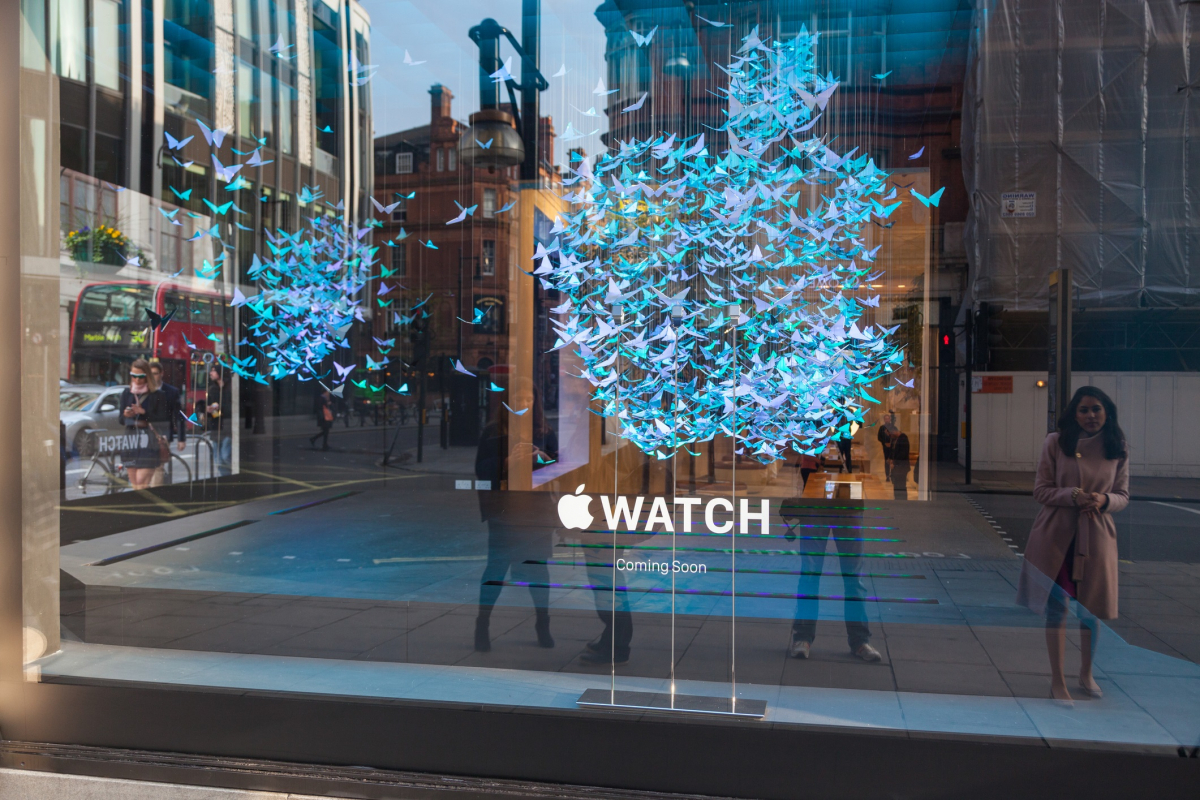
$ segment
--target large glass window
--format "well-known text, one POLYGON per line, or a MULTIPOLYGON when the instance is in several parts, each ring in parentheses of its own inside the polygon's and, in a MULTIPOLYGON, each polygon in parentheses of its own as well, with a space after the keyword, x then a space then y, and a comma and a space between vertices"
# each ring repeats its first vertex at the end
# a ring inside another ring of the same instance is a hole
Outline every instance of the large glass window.
POLYGON ((244 62, 238 61, 236 70, 237 106, 237 115, 238 133, 244 137, 249 138, 256 135, 256 113, 258 106, 255 83, 255 71, 252 66, 244 62))
POLYGON ((87 0, 64 0, 51 6, 57 13, 57 23, 54 40, 55 63, 57 73, 60 77, 67 78, 82 82, 87 80, 87 35, 89 28, 87 21, 87 0))
POLYGON ((1172 751, 1200 742, 1200 426, 1200 290, 1196 290, 1195 81, 1188 71, 1195 4, 1136 2, 1137 13, 1001 0, 865 3, 846 0, 713 3, 321 0, 254 2, 55 0, 44 20, 25 2, 21 199, 22 289, 5 318, 22 320, 20 413, 27 679, 86 685, 114 681, 221 692, 462 705, 572 716, 650 709, 686 730, 702 714, 794 731, 802 726, 1172 751), (120 60, 135 39, 143 52, 132 75, 120 60), (523 60, 505 30, 533 52, 523 60))
POLYGON ((285 154, 293 154, 295 150, 294 123, 293 110, 296 106, 296 96, 295 89, 287 84, 277 83, 279 102, 279 150, 285 154))
POLYGON ((121 32, 120 7, 116 0, 93 0, 93 12, 95 21, 94 36, 94 59, 95 81, 97 85, 116 91, 121 89, 120 78, 121 32))

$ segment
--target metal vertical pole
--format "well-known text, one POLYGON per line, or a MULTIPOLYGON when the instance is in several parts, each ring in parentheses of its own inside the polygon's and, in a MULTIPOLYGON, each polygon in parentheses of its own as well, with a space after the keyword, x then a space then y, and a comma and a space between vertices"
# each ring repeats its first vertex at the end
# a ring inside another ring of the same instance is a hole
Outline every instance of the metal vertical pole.
POLYGON ((965 416, 964 449, 965 484, 970 486, 972 478, 972 441, 973 437, 972 420, 973 378, 972 371, 975 355, 974 308, 968 311, 965 321, 965 332, 967 341, 965 367, 965 416))
POLYGON ((426 409, 426 372, 427 366, 423 358, 419 363, 419 384, 418 407, 417 447, 416 460, 420 464, 423 460, 423 444, 426 409))
POLYGON ((1072 292, 1072 280, 1070 267, 1052 271, 1049 278, 1048 327, 1048 355, 1047 432, 1054 432, 1057 428, 1057 422, 1067 406, 1071 392, 1072 292))
POLYGON ((538 151, 538 133, 540 121, 540 93, 536 85, 536 76, 540 67, 540 0, 522 0, 522 47, 526 53, 522 63, 521 84, 525 87, 521 93, 521 104, 520 113, 523 129, 521 133, 525 150, 525 159, 520 166, 520 179, 523 184, 535 182, 538 178, 541 155, 538 151))

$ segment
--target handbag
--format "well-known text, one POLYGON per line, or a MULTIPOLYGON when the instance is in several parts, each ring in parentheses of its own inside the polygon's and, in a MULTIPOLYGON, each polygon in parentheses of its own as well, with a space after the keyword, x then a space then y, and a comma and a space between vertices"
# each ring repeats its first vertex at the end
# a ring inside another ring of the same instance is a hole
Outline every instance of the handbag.
POLYGON ((322 419, 327 422, 333 422, 334 416, 331 407, 328 405, 324 405, 322 408, 322 419))
POLYGON ((160 466, 167 464, 170 460, 171 456, 168 440, 155 429, 151 423, 147 422, 147 429, 151 432, 155 439, 158 446, 158 450, 160 466))

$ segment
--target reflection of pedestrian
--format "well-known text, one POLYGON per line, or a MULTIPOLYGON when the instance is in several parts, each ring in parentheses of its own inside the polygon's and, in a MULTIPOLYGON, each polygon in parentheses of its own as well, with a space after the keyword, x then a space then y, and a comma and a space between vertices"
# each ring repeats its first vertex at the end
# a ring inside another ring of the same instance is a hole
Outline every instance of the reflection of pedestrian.
MULTIPOLYGON (((511 572, 513 581, 528 583, 536 615, 535 630, 539 646, 550 648, 555 644, 549 630, 549 573, 547 563, 552 553, 552 528, 540 525, 540 498, 531 492, 505 492, 510 466, 517 460, 526 460, 535 466, 537 457, 557 459, 557 436, 545 423, 544 416, 536 407, 532 416, 533 429, 530 443, 512 442, 509 437, 511 413, 499 405, 495 419, 483 429, 477 451, 475 469, 477 479, 490 482, 491 490, 478 491, 482 519, 488 523, 488 558, 481 580, 479 607, 475 632, 475 650, 490 652, 490 616, 502 590, 505 577, 511 572)), ((512 407, 520 409, 538 405, 530 380, 516 381, 509 394, 512 407)))
POLYGON ((147 360, 139 358, 131 364, 129 373, 130 385, 121 394, 117 412, 125 427, 125 446, 122 451, 121 457, 132 487, 139 490, 148 488, 155 470, 163 463, 164 451, 169 457, 169 450, 165 436, 169 418, 166 397, 157 390, 147 360))
POLYGON ((897 429, 892 440, 892 459, 891 478, 895 499, 907 499, 907 481, 911 466, 910 442, 906 434, 897 429))
POLYGON ((320 431, 309 439, 311 446, 315 447, 316 440, 320 438, 323 442, 321 450, 329 451, 328 436, 334 421, 334 413, 332 397, 330 390, 325 390, 316 397, 316 422, 320 431))
POLYGON ((848 434, 844 434, 837 442, 837 446, 840 454, 845 472, 849 474, 852 473, 852 437, 848 434))
MULTIPOLYGON (((182 393, 180 389, 163 381, 163 368, 161 362, 153 359, 149 364, 150 373, 153 381, 166 399, 168 419, 167 426, 167 443, 175 442, 179 452, 183 452, 186 448, 186 431, 187 423, 182 414, 182 393)), ((161 486, 165 481, 165 463, 156 469, 151 480, 151 486, 161 486)))
POLYGON ((1081 662, 1078 687, 1091 698, 1103 695, 1091 672, 1099 631, 1096 620, 1118 617, 1118 560, 1116 530, 1112 515, 1129 505, 1126 439, 1118 423, 1116 405, 1101 389, 1085 386, 1077 390, 1058 424, 1058 431, 1046 437, 1035 480, 1034 498, 1043 506, 1031 529, 1018 586, 1017 602, 1046 615, 1046 640, 1051 671, 1051 697, 1062 702, 1071 700, 1064 674, 1066 616, 1072 599, 1079 604, 1081 662))
POLYGON ((210 368, 208 385, 206 391, 206 430, 214 440, 214 445, 217 451, 217 466, 219 475, 226 476, 231 475, 232 437, 232 407, 230 382, 224 371, 216 366, 210 368))
POLYGON ((884 460, 885 474, 885 478, 890 480, 893 460, 892 448, 893 440, 898 430, 895 424, 895 412, 890 412, 887 420, 880 426, 877 436, 882 448, 884 460))
MULTIPOLYGON (((626 585, 628 580, 617 575, 614 582, 614 564, 624 559, 625 549, 621 547, 607 551, 585 550, 587 581, 592 585, 596 612, 604 627, 599 637, 586 645, 580 660, 585 663, 622 665, 629 662, 633 632, 633 622, 626 585), (611 562, 604 561, 606 552, 611 562)), ((599 535, 591 536, 584 534, 583 544, 601 544, 599 535)))
MULTIPOLYGON (((845 624, 850 650, 857 657, 868 662, 878 662, 883 657, 869 642, 870 635, 865 606, 866 588, 861 576, 863 544, 858 538, 836 536, 834 529, 829 529, 829 535, 838 550, 840 571, 843 579, 845 598, 843 602, 845 624)), ((796 612, 789 655, 794 658, 808 659, 812 642, 815 638, 820 577, 824 567, 826 540, 818 540, 813 547, 813 554, 802 555, 796 612)))
POLYGON ((806 487, 809 476, 820 468, 820 460, 814 455, 803 454, 800 456, 799 467, 802 480, 802 487, 806 487))

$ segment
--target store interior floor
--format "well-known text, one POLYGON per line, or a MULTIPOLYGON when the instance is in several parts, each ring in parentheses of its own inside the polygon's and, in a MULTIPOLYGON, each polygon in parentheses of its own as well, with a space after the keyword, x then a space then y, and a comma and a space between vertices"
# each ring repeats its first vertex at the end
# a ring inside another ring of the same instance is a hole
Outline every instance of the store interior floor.
MULTIPOLYGON (((1032 724, 1043 712, 1056 720, 1064 710, 1052 706, 1041 617, 1013 603, 1025 531, 1007 530, 987 507, 996 497, 939 492, 930 503, 870 500, 849 531, 806 517, 788 541, 787 523, 775 515, 770 536, 739 537, 736 563, 709 537, 675 537, 683 559, 708 563, 707 575, 675 576, 677 588, 701 591, 673 598, 667 593, 629 591, 633 630, 629 662, 615 669, 618 688, 658 687, 671 677, 697 695, 728 692, 733 659, 740 695, 769 699, 768 719, 810 722, 815 697, 854 699, 859 712, 827 710, 840 724, 1188 746, 1200 742, 1200 571, 1190 513, 1159 504, 1134 503, 1124 527, 1130 548, 1176 554, 1172 560, 1125 560, 1121 565, 1121 617, 1106 624, 1097 658, 1097 677, 1106 694, 1102 700, 1079 700, 1065 728, 1032 724), (843 595, 837 552, 826 536, 849 533, 865 540, 859 564, 871 602, 863 603, 881 663, 864 663, 848 651, 841 599, 822 600, 811 658, 787 658, 802 553, 827 549, 818 590, 827 599, 843 595), (942 703, 966 697, 982 706, 965 716, 942 703), (730 567, 736 569, 736 631, 734 616, 730 567), (911 713, 888 716, 907 702, 911 713)), ((491 652, 476 652, 474 641, 480 579, 488 554, 487 524, 481 522, 474 492, 424 492, 421 505, 404 511, 395 491, 367 490, 265 499, 62 547, 64 650, 38 664, 46 680, 163 680, 210 686, 298 690, 294 674, 310 675, 326 692, 501 703, 515 691, 530 704, 569 708, 572 691, 610 686, 611 666, 586 663, 586 647, 604 628, 595 608, 613 601, 582 565, 578 537, 548 532, 552 648, 538 647, 530 592, 523 586, 505 585, 490 623, 491 652), (489 698, 479 688, 493 680, 509 688, 489 698)), ((636 574, 629 587, 669 587, 672 576, 636 574)), ((1027 497, 1002 520, 1032 519, 1027 497)), ((1069 633, 1068 671, 1078 664, 1077 633, 1069 633)), ((662 533, 641 540, 644 548, 670 539, 662 533)))

